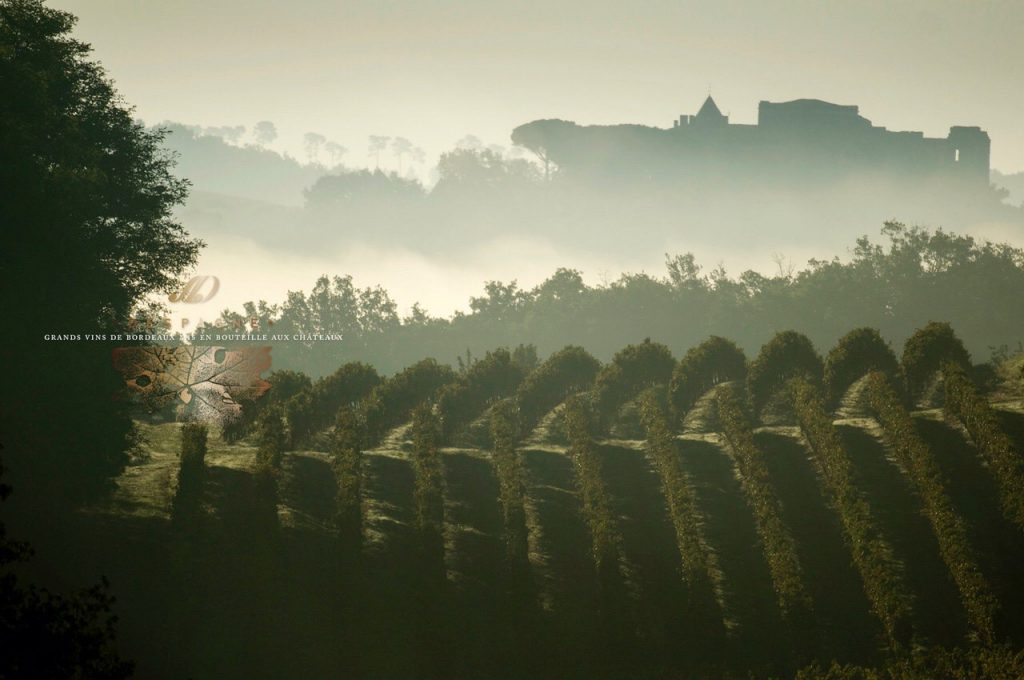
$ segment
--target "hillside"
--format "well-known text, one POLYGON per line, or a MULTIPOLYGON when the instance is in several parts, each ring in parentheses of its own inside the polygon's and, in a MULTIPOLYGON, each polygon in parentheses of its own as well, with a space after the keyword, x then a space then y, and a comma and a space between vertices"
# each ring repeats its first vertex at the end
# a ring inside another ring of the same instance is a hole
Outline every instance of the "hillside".
MULTIPOLYGON (((867 404, 863 379, 849 389, 829 419, 859 490, 899 572, 909 612, 894 644, 866 592, 846 535, 849 528, 822 469, 815 432, 778 402, 750 431, 767 471, 762 481, 777 498, 782 526, 792 537, 806 610, 786 610, 752 490, 735 429, 722 421, 723 390, 743 387, 724 380, 701 397, 671 435, 671 455, 681 474, 674 483, 666 476, 656 435, 646 435, 636 420, 635 388, 621 393, 610 430, 597 429, 587 454, 566 420, 574 402, 556 407, 519 435, 515 455, 521 474, 526 553, 519 560, 509 554, 505 480, 492 424, 495 410, 480 410, 439 452, 442 512, 436 562, 422 520, 422 422, 406 418, 361 454, 361 525, 358 558, 336 528, 339 487, 333 453, 299 448, 282 453, 273 521, 267 524, 260 511, 260 434, 229 445, 210 432, 199 514, 187 521, 175 516, 181 423, 140 421, 145 453, 123 473, 108 500, 77 513, 58 539, 40 544, 40 559, 67 583, 96 572, 108 575, 116 586, 124 652, 138 660, 143 677, 492 677, 496 664, 507 677, 721 677, 727 674, 785 677, 812 661, 871 664, 884 662, 900 643, 922 648, 959 646, 978 639, 913 477, 867 404), (680 532, 699 535, 707 571, 693 582, 680 532), (693 494, 688 517, 674 513, 680 482, 693 494), (607 529, 612 537, 612 561, 603 561, 595 536, 607 529), (599 479, 585 477, 585 454, 598 460, 599 479), (593 524, 594 513, 605 513, 605 528, 593 524)), ((960 420, 927 403, 910 410, 914 431, 934 458, 952 511, 964 519, 973 558, 998 602, 994 639, 1024 644, 1022 560, 1024 536, 1002 509, 996 475, 960 420)), ((990 398, 990 406, 1017 453, 1024 449, 1024 401, 1013 384, 990 398)), ((608 384, 609 366, 628 367, 626 349, 598 376, 595 396, 608 384)))

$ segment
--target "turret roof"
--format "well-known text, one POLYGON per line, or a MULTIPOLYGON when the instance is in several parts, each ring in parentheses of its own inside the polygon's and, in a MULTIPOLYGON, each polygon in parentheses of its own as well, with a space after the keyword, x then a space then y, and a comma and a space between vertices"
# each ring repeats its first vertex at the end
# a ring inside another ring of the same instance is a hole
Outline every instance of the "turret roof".
POLYGON ((723 118, 724 116, 710 95, 709 95, 695 116, 699 118, 709 117, 718 118, 723 118))

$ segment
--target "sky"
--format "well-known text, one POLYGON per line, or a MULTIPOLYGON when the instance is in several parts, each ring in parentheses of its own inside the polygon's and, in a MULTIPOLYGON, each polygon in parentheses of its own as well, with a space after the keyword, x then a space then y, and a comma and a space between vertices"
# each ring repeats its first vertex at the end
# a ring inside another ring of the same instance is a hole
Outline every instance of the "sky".
POLYGON ((666 127, 681 113, 695 113, 709 91, 734 122, 755 122, 758 100, 782 101, 807 97, 855 105, 877 125, 945 137, 951 125, 979 125, 991 134, 993 167, 1004 172, 1024 171, 1024 80, 1024 2, 973 0, 828 1, 818 0, 610 1, 498 1, 176 0, 55 0, 48 4, 78 14, 77 37, 91 43, 123 95, 147 124, 167 120, 207 126, 247 125, 270 119, 281 132, 277 147, 302 158, 302 134, 315 131, 349 148, 345 163, 355 167, 373 164, 367 149, 368 135, 405 136, 434 158, 469 133, 489 144, 507 145, 513 127, 540 118, 562 118, 583 124, 636 123, 666 127))
MULTIPOLYGON (((583 124, 637 123, 668 128, 679 114, 695 113, 709 93, 734 123, 756 123, 757 102, 812 98, 859 106, 862 115, 892 130, 916 130, 943 138, 952 125, 979 125, 992 139, 992 167, 1008 173, 1024 171, 1024 80, 1024 2, 927 0, 716 0, 712 1, 496 0, 449 1, 241 0, 51 0, 50 5, 78 15, 77 38, 90 43, 125 99, 148 125, 167 120, 213 128, 273 121, 281 136, 271 147, 304 160, 303 134, 314 131, 350 149, 342 161, 351 168, 375 165, 367 146, 369 135, 404 136, 426 152, 426 161, 414 170, 426 182, 438 156, 470 133, 488 144, 509 145, 512 128, 539 118, 561 118, 583 124)), ((617 278, 624 270, 664 274, 662 251, 633 261, 616 252, 600 257, 551 250, 541 243, 516 243, 483 249, 457 266, 394 250, 329 252, 297 259, 255 244, 224 243, 209 237, 197 273, 221 276, 222 290, 208 308, 187 310, 204 318, 254 297, 281 302, 286 290, 309 289, 318 273, 351 273, 359 286, 384 285, 406 311, 418 300, 436 315, 466 309, 469 295, 480 295, 484 281, 496 278, 534 286, 560 266, 580 268, 591 283, 617 278)), ((723 261, 734 274, 748 267, 771 274, 781 254, 801 267, 809 256, 830 258, 836 251, 811 247, 774 252, 723 252, 684 241, 675 252, 695 251, 708 269, 723 261)), ((397 169, 398 160, 386 152, 380 160, 384 170, 397 169)))

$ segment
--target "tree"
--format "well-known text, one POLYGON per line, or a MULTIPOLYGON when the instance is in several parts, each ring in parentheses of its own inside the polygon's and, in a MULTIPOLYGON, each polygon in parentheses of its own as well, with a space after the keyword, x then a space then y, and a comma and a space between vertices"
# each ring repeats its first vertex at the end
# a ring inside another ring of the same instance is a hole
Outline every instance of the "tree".
POLYGON ((712 387, 722 382, 745 379, 747 370, 745 354, 731 341, 717 336, 712 336, 700 345, 690 349, 674 370, 670 386, 670 401, 677 416, 682 416, 691 409, 700 397, 712 387))
POLYGON ((178 486, 172 506, 172 518, 178 522, 194 522, 201 509, 203 485, 205 474, 205 458, 207 451, 207 427, 201 423, 184 423, 181 430, 180 464, 178 474, 178 486))
POLYGON ((331 163, 335 166, 340 166, 344 155, 348 152, 347 148, 336 142, 332 141, 327 141, 324 146, 324 149, 330 157, 331 163))
POLYGON ((597 410, 602 419, 613 419, 618 409, 645 389, 657 385, 666 385, 670 382, 676 363, 670 351, 666 346, 646 338, 642 343, 627 346, 615 354, 611 362, 601 369, 594 380, 594 393, 597 410))
POLYGON ((369 155, 375 157, 375 166, 379 171, 380 163, 380 153, 386 150, 390 137, 386 136, 372 135, 369 138, 369 145, 368 147, 369 155))
POLYGON ((400 176, 402 172, 402 163, 403 157, 407 154, 411 154, 414 148, 413 144, 406 138, 401 137, 395 137, 391 142, 392 151, 398 160, 398 172, 400 176))
POLYGON ((952 363, 968 371, 971 367, 970 356, 948 322, 931 322, 917 331, 906 341, 901 361, 910 396, 917 397, 925 388, 928 381, 936 375, 944 363, 952 363))
POLYGON ((769 342, 764 345, 755 360, 750 364, 747 376, 747 386, 755 417, 759 417, 773 395, 785 387, 787 381, 796 378, 803 378, 815 385, 821 382, 823 371, 823 363, 812 343, 806 336, 794 331, 784 331, 776 334, 769 342))
POLYGON ((277 139, 278 135, 276 125, 270 121, 260 121, 253 127, 253 134, 256 140, 257 144, 263 146, 271 143, 277 139))
POLYGON ((67 342, 50 345, 43 360, 39 340, 55 326, 80 336, 126 331, 133 307, 149 294, 172 291, 182 273, 194 264, 202 242, 189 238, 171 212, 185 197, 188 183, 171 175, 173 161, 161 148, 162 130, 147 130, 123 103, 100 65, 89 60, 89 46, 69 36, 76 19, 68 13, 48 8, 36 0, 4 0, 0 5, 0 184, 4 188, 0 203, 0 251, 11 255, 0 266, 0 305, 4 309, 2 363, 8 369, 0 393, 0 431, 9 447, 12 478, 34 488, 49 487, 61 498, 70 499, 100 492, 125 465, 133 431, 126 404, 110 399, 123 383, 110 364, 111 342, 67 342))
POLYGON ((318 163, 320 150, 327 142, 326 136, 313 132, 307 132, 304 136, 304 148, 306 152, 308 160, 312 164, 318 163))

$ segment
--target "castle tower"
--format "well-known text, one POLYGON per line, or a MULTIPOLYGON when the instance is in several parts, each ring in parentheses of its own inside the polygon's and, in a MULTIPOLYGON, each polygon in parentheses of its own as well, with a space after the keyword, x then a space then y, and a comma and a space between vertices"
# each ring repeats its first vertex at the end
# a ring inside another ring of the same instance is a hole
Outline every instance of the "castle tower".
POLYGON ((988 187, 990 174, 990 139, 987 133, 981 130, 980 127, 955 126, 950 128, 947 139, 953 150, 957 173, 961 177, 972 183, 980 183, 988 187))
POLYGON ((692 123, 700 126, 713 127, 728 125, 728 117, 723 114, 710 95, 709 95, 697 113, 692 119, 692 123))

